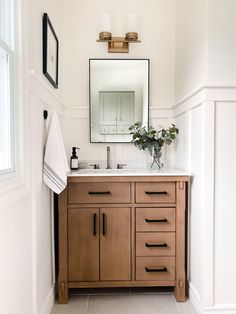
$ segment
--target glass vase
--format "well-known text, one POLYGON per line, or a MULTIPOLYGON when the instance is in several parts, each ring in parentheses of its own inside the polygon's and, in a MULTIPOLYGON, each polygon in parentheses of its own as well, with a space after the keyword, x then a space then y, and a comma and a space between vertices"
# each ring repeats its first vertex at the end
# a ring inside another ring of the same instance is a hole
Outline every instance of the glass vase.
POLYGON ((152 156, 152 160, 151 167, 152 169, 156 169, 158 170, 162 169, 164 165, 161 161, 162 151, 161 153, 161 148, 153 148, 151 156, 152 156))

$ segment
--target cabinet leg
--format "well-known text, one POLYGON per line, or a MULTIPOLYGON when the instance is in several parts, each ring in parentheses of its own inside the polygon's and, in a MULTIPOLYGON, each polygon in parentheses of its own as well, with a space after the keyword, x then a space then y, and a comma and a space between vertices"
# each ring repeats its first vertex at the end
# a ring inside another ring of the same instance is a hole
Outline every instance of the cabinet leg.
POLYGON ((186 299, 186 290, 185 281, 183 280, 178 280, 177 284, 174 290, 174 296, 177 302, 184 302, 186 299))
POLYGON ((177 199, 176 206, 176 285, 174 290, 174 294, 176 301, 181 302, 186 301, 186 282, 185 259, 186 254, 185 243, 185 217, 186 203, 185 199, 186 195, 186 182, 178 182, 176 185, 176 195, 177 199))
POLYGON ((58 303, 61 304, 67 304, 68 302, 68 286, 65 282, 61 281, 63 282, 59 283, 58 294, 58 303))

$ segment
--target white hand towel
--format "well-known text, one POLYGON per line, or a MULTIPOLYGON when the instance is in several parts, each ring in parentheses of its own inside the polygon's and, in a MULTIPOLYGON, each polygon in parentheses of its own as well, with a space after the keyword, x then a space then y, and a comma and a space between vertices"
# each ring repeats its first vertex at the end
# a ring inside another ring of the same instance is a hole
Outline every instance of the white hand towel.
POLYGON ((56 111, 53 110, 50 123, 47 139, 45 153, 44 161, 43 178, 46 185, 56 193, 59 194, 64 190, 67 184, 67 174, 69 171, 68 163, 63 142, 60 126, 56 111))

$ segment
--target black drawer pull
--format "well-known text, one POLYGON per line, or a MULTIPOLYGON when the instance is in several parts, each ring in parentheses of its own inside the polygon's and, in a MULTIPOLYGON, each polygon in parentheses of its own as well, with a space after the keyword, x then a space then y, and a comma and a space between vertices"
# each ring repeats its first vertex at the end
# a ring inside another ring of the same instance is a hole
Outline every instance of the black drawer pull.
POLYGON ((167 219, 165 218, 163 219, 145 219, 145 222, 151 223, 155 223, 158 222, 163 223, 167 222, 167 219))
POLYGON ((103 191, 93 192, 91 191, 87 193, 90 195, 108 195, 112 193, 109 191, 103 191))
POLYGON ((148 272, 167 272, 167 268, 166 267, 156 268, 147 268, 146 266, 145 271, 148 272))
POLYGON ((167 191, 145 191, 145 194, 150 195, 164 195, 168 194, 167 191))
POLYGON ((152 243, 154 244, 145 243, 145 246, 148 247, 167 247, 167 243, 152 243))
POLYGON ((97 232, 96 224, 97 220, 97 215, 95 212, 93 215, 93 235, 96 236, 97 232))

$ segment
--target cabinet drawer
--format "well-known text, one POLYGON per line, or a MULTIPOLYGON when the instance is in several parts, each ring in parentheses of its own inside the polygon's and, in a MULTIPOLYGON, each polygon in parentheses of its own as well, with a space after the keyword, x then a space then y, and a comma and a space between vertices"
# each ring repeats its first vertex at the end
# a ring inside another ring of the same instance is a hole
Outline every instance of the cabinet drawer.
POLYGON ((175 254, 175 233, 173 232, 160 232, 156 233, 137 233, 136 236, 136 256, 174 256, 175 254))
POLYGON ((175 257, 137 257, 136 260, 136 280, 169 280, 175 280, 175 257))
POLYGON ((69 204, 82 203, 128 203, 130 202, 130 183, 123 182, 121 183, 112 183, 95 182, 91 183, 69 183, 68 188, 68 200, 69 204))
POLYGON ((149 232, 158 231, 175 231, 175 208, 136 208, 136 231, 145 231, 149 232))
POLYGON ((147 183, 136 183, 136 202, 139 203, 174 203, 175 201, 175 183, 173 182, 151 182, 147 183))

